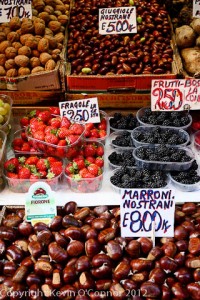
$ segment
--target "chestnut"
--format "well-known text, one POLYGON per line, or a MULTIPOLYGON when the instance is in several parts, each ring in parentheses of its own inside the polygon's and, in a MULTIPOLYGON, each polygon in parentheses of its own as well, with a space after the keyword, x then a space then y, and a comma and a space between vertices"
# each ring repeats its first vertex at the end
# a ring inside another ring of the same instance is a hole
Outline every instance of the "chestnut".
POLYGON ((34 270, 36 275, 47 277, 51 276, 53 272, 53 268, 49 261, 43 260, 42 259, 37 261, 36 262, 34 266, 34 270))
POLYGON ((66 251, 55 242, 53 242, 48 245, 48 255, 50 256, 51 260, 55 261, 57 263, 65 262, 67 260, 68 256, 66 251))
POLYGON ((92 257, 99 253, 101 249, 101 245, 98 241, 98 240, 91 238, 92 239, 88 239, 85 243, 85 250, 86 254, 88 257, 92 257))
POLYGON ((12 228, 17 227, 22 221, 22 219, 16 214, 8 214, 4 220, 3 218, 2 225, 4 226, 12 228))
POLYGON ((84 243, 78 240, 73 240, 68 244, 67 249, 67 254, 72 257, 76 257, 83 253, 84 251, 84 243))

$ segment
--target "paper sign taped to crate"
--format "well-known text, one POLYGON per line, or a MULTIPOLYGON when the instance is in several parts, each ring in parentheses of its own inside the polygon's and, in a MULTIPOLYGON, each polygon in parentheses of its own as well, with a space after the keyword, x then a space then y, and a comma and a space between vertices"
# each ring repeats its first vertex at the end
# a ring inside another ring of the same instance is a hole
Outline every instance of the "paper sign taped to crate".
POLYGON ((130 7, 123 7, 107 8, 103 8, 99 9, 99 33, 103 35, 112 34, 126 34, 137 33, 136 12, 136 7, 132 6, 130 7))
POLYGON ((170 189, 121 189, 121 199, 120 203, 121 221, 121 237, 139 237, 143 236, 150 237, 152 232, 152 222, 156 221, 155 222, 155 237, 174 237, 174 223, 175 201, 175 192, 170 189))
POLYGON ((52 191, 50 186, 47 183, 38 181, 38 182, 33 183, 30 187, 25 200, 25 209, 26 219, 27 221, 32 223, 33 224, 36 222, 41 221, 45 223, 49 224, 52 219, 57 215, 57 212, 55 198, 55 192, 52 191))
POLYGON ((160 79, 156 80, 152 80, 151 85, 151 111, 175 111, 192 110, 196 110, 200 109, 200 79, 189 78, 187 79, 178 79, 166 80, 160 79))
POLYGON ((92 98, 84 99, 72 101, 59 102, 60 113, 61 117, 66 117, 70 119, 71 120, 78 122, 83 122, 88 123, 90 122, 95 123, 99 123, 100 121, 100 115, 98 101, 97 97, 92 98))
POLYGON ((32 10, 31 5, 32 1, 30 0, 0 0, 0 23, 4 23, 9 22, 12 17, 18 16, 20 19, 27 18, 31 19, 32 17, 32 10))
POLYGON ((193 17, 198 18, 200 18, 200 0, 193 0, 193 17))

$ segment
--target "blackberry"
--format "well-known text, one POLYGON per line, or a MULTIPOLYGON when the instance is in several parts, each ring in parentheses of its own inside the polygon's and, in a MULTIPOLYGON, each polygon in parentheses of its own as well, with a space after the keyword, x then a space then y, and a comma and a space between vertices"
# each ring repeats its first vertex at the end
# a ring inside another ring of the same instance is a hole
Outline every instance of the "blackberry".
POLYGON ((178 119, 174 119, 172 125, 175 127, 181 127, 181 121, 178 119))
POLYGON ((187 155, 184 155, 183 157, 182 155, 181 162, 186 162, 191 161, 191 157, 187 155))
POLYGON ((194 182, 195 183, 200 181, 200 176, 198 175, 197 175, 192 178, 194 182))
POLYGON ((167 119, 163 121, 162 125, 165 126, 170 126, 171 125, 171 121, 167 119))
POLYGON ((144 123, 148 123, 148 117, 147 116, 143 116, 139 119, 144 123))
POLYGON ((185 116, 181 118, 181 122, 184 126, 185 125, 189 124, 189 120, 190 121, 188 116, 185 116))
POLYGON ((170 162, 171 161, 170 156, 163 156, 163 158, 162 156, 160 160, 164 162, 170 162))
POLYGON ((152 161, 158 161, 159 160, 158 155, 154 153, 154 154, 149 155, 149 160, 152 161))
POLYGON ((144 109, 144 113, 146 116, 150 116, 152 113, 151 108, 146 108, 144 109))
POLYGON ((129 173, 130 177, 134 177, 137 171, 136 169, 129 169, 129 173))
POLYGON ((151 171, 147 169, 143 169, 143 173, 142 171, 143 176, 151 176, 151 171))
POLYGON ((175 134, 171 136, 172 137, 168 139, 167 143, 173 145, 177 145, 178 143, 178 138, 176 134, 175 134))
POLYGON ((190 168, 190 169, 195 170, 199 169, 198 168, 198 165, 196 160, 195 159, 192 163, 192 164, 190 168))
POLYGON ((115 138, 112 142, 114 145, 124 147, 131 147, 133 146, 133 142, 131 137, 131 133, 126 131, 124 132, 120 135, 115 138))
POLYGON ((128 181, 129 179, 129 175, 128 174, 124 174, 121 178, 121 181, 124 182, 128 181))
POLYGON ((156 117, 152 115, 153 116, 149 116, 148 121, 149 124, 156 125, 158 124, 156 117))
POLYGON ((181 158, 181 154, 180 156, 179 153, 173 153, 171 156, 171 161, 176 162, 180 162, 181 158))
POLYGON ((177 118, 179 118, 180 114, 179 112, 170 112, 170 116, 172 119, 177 118))

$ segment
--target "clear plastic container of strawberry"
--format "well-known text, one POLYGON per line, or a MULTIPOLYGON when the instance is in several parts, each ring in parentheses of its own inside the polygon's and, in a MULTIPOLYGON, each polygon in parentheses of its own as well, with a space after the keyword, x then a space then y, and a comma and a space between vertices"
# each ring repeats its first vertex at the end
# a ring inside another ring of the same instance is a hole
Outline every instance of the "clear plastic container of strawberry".
POLYGON ((67 160, 65 168, 65 177, 68 185, 73 192, 79 192, 86 193, 95 192, 101 189, 102 185, 104 168, 104 146, 102 143, 94 141, 88 141, 83 143, 81 147, 77 151, 76 156, 72 158, 67 160))
POLYGON ((26 128, 26 135, 28 140, 32 143, 33 147, 40 151, 41 151, 47 155, 51 155, 56 156, 62 158, 68 157, 72 147, 79 147, 84 137, 85 126, 82 124, 72 122, 66 117, 61 118, 60 116, 51 116, 47 122, 42 121, 38 118, 35 118, 30 121, 30 124, 26 128))
POLYGON ((7 181, 8 187, 11 191, 19 193, 29 192, 28 191, 29 188, 34 182, 43 181, 49 184, 54 191, 58 190, 60 186, 59 184, 62 178, 63 172, 63 162, 61 159, 51 156, 28 155, 24 156, 12 157, 4 162, 4 175, 7 181))

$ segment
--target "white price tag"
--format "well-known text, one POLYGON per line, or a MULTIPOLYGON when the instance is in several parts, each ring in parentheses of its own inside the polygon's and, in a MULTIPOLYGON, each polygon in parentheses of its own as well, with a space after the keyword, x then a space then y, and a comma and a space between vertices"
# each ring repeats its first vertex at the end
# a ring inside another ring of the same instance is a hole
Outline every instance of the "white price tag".
POLYGON ((125 7, 105 8, 99 9, 99 33, 103 35, 112 34, 124 34, 137 33, 136 12, 136 7, 132 6, 130 7, 125 7))
POLYGON ((155 237, 164 237, 162 236, 170 237, 174 237, 174 222, 175 200, 175 195, 173 190, 169 189, 122 189, 121 192, 120 210, 121 216, 121 237, 153 237, 155 232, 155 237))
POLYGON ((200 18, 200 0, 193 0, 193 17, 196 18, 200 18))
POLYGON ((17 16, 21 19, 23 18, 27 18, 31 19, 32 17, 32 9, 31 5, 32 1, 30 0, 0 0, 0 23, 4 23, 9 22, 11 18, 17 16))
POLYGON ((87 98, 89 99, 85 99, 72 101, 59 102, 60 113, 61 117, 66 117, 71 120, 78 122, 83 122, 88 123, 90 122, 95 123, 99 123, 100 121, 100 115, 98 103, 98 99, 96 98, 87 98))
POLYGON ((178 79, 166 80, 160 79, 156 80, 152 80, 151 85, 151 111, 161 111, 165 110, 172 111, 181 111, 187 109, 196 110, 200 109, 200 79, 188 78, 190 79, 178 79))

